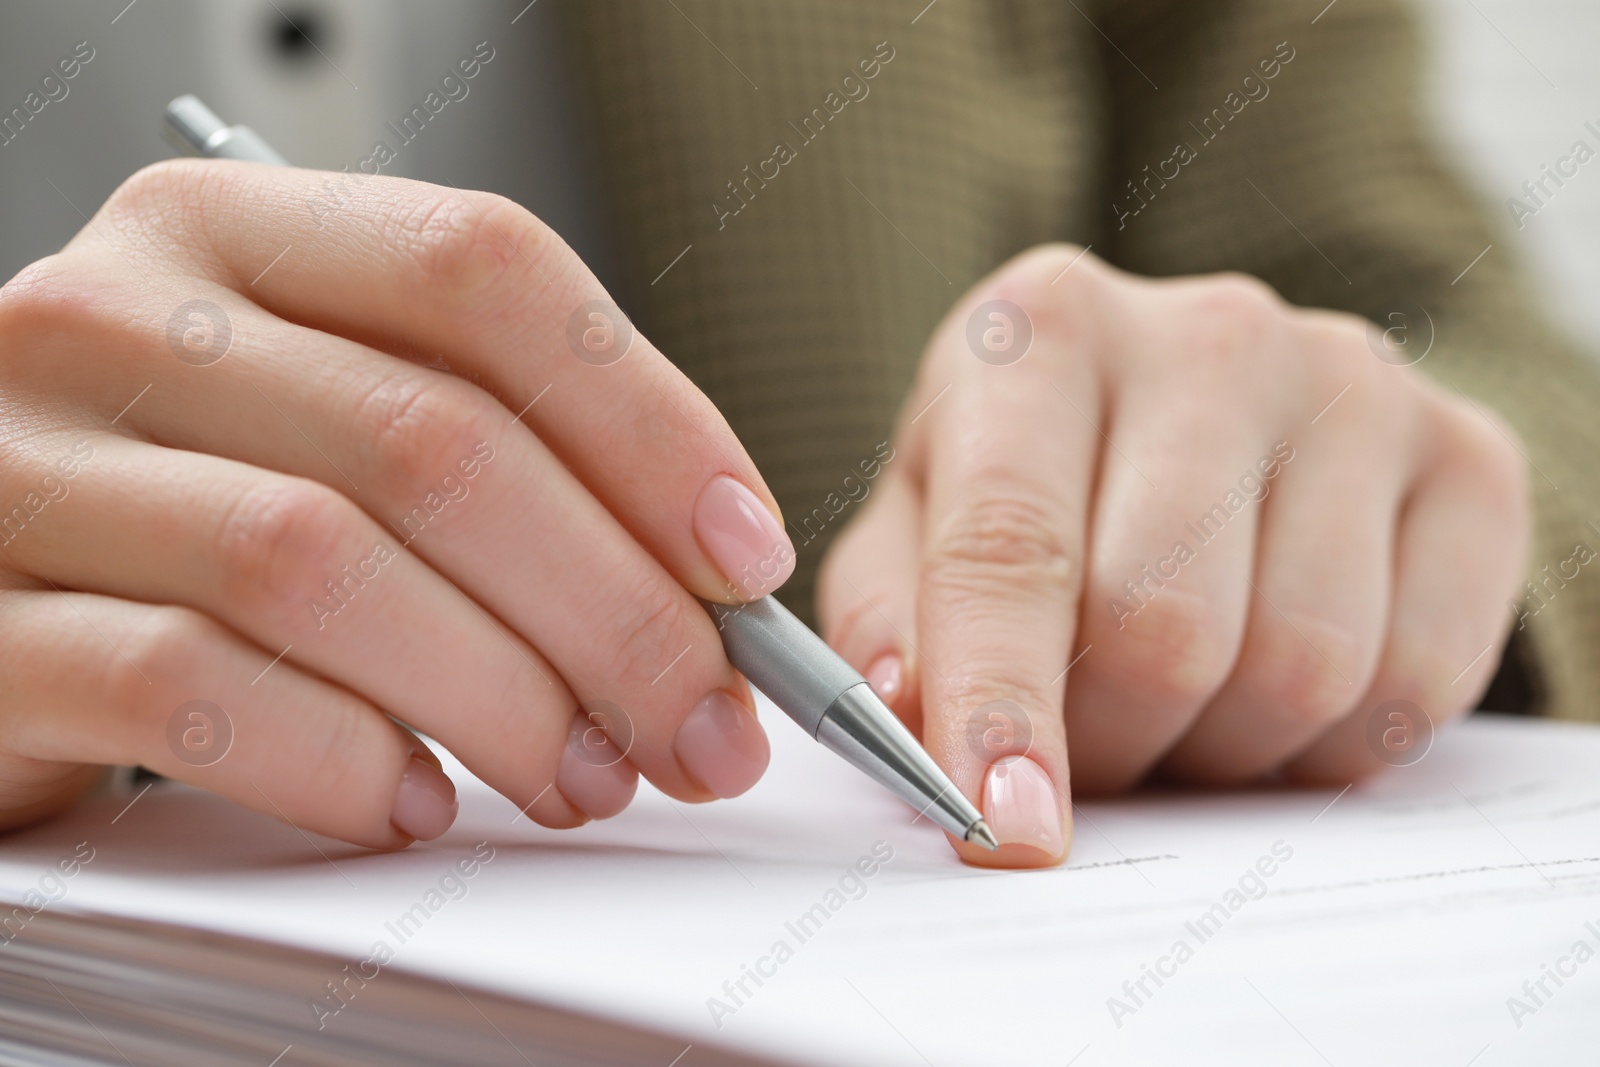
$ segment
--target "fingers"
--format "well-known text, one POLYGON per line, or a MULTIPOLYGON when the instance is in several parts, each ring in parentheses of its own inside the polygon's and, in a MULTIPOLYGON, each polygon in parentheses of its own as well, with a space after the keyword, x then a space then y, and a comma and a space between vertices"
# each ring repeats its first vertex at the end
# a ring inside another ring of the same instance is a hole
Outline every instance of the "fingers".
MULTIPOLYGON (((17 534, 3 533, 7 560, 50 582, 92 587, 150 601, 179 602, 227 621, 234 629, 283 650, 279 656, 253 647, 251 672, 258 675, 305 666, 369 697, 386 711, 417 724, 458 750, 473 769, 499 778, 498 786, 534 819, 550 826, 568 826, 617 813, 633 796, 638 773, 593 722, 598 716, 568 710, 577 704, 564 688, 536 680, 535 654, 495 631, 486 617, 427 571, 397 550, 392 557, 368 552, 362 562, 383 568, 375 573, 343 567, 335 593, 315 589, 305 605, 289 604, 280 616, 263 609, 262 597, 281 590, 250 587, 228 553, 238 541, 224 531, 230 524, 281 521, 255 511, 264 499, 294 515, 294 482, 208 457, 102 438, 97 449, 77 451, 94 473, 79 470, 72 481, 72 508, 57 507, 17 534), (177 491, 135 493, 133 507, 117 492, 142 475, 177 491), (538 777, 543 748, 557 761, 554 792, 538 777), (102 523, 81 523, 97 511, 120 514, 126 525, 114 530, 102 523), (556 719, 555 742, 537 736, 540 714, 556 719), (499 763, 483 766, 483 751, 507 749, 499 763), (301 605, 316 624, 297 625, 301 605)), ((432 838, 440 806, 431 798, 454 796, 436 769, 411 768, 404 779, 416 787, 399 791, 394 819, 413 837, 432 838)), ((260 578, 286 555, 314 565, 308 554, 275 551, 270 538, 247 546, 264 549, 250 573, 260 578)), ((339 541, 338 519, 295 532, 306 543, 339 541)), ((333 496, 333 513, 360 514, 333 496)), ((358 534, 348 539, 352 548, 374 543, 358 534)), ((366 538, 384 536, 372 527, 366 538)))
POLYGON ((1526 474, 1519 454, 1505 444, 1512 431, 1451 399, 1430 396, 1432 416, 1423 432, 1433 451, 1423 461, 1421 478, 1404 504, 1395 549, 1395 587, 1384 649, 1371 685, 1353 711, 1292 759, 1286 769, 1292 779, 1310 783, 1349 783, 1394 763, 1418 757, 1388 748, 1384 717, 1375 730, 1372 721, 1394 702, 1403 702, 1396 724, 1411 732, 1436 729, 1471 708, 1491 680, 1512 618, 1503 606, 1514 597, 1526 554, 1526 529, 1519 519, 1527 510, 1526 474))
MULTIPOLYGON (((504 621, 556 665, 554 671, 540 660, 539 673, 567 684, 584 704, 601 699, 617 707, 632 761, 666 792, 692 802, 744 792, 761 775, 768 757, 744 684, 729 665, 708 617, 662 565, 645 551, 543 442, 481 389, 443 373, 411 365, 345 339, 283 322, 233 297, 235 333, 227 360, 197 370, 171 358, 164 337, 144 335, 145 357, 119 368, 130 396, 145 373, 157 381, 120 419, 119 426, 170 447, 217 455, 319 481, 353 499, 387 528, 386 542, 411 549, 473 601, 504 621)), ((704 491, 716 507, 737 509, 741 490, 722 477, 704 491)), ((548 720, 544 752, 560 751, 554 739, 574 704, 548 720)), ((749 515, 770 520, 764 509, 749 506, 749 515)))
MULTIPOLYGON (((166 205, 187 270, 201 269, 281 317, 398 352, 442 360, 454 374, 479 383, 530 423, 565 465, 682 584, 700 596, 732 602, 770 593, 793 571, 794 555, 769 491, 726 423, 707 399, 630 325, 587 268, 549 228, 506 198, 380 177, 350 178, 344 210, 331 219, 306 209, 308 195, 330 178, 285 168, 212 161, 178 161, 143 170, 122 187, 101 212, 111 225, 134 225, 154 202, 166 205)), ((165 333, 166 318, 146 325, 165 333)))
MULTIPOLYGON (((605 700, 617 707, 632 761, 659 787, 683 800, 742 794, 763 772, 768 754, 743 684, 728 662, 709 617, 664 567, 643 548, 546 445, 481 390, 441 373, 412 366, 352 344, 257 314, 262 345, 251 382, 217 384, 231 405, 262 412, 260 431, 163 410, 162 404, 192 402, 177 392, 150 405, 135 423, 180 445, 321 478, 382 519, 414 551, 546 655, 581 701, 605 700), (284 448, 283 423, 307 429, 319 445, 293 434, 284 448)), ((770 520, 764 509, 740 504, 741 488, 721 477, 704 490, 708 505, 770 520)))
POLYGON ((626 757, 627 753, 614 742, 606 731, 605 712, 592 709, 580 712, 573 717, 555 781, 556 790, 577 810, 576 814, 596 819, 609 818, 625 809, 637 791, 638 773, 626 757))
MULTIPOLYGON (((1111 792, 1135 785, 1189 726, 1233 670, 1245 625, 1262 496, 1267 491, 1258 467, 1272 458, 1256 420, 1218 418, 1217 393, 1251 391, 1248 370, 1255 346, 1279 343, 1287 322, 1263 289, 1241 283, 1235 288, 1200 290, 1142 285, 1133 293, 1167 312, 1156 324, 1130 325, 1119 342, 1131 348, 1172 351, 1175 363, 1166 374, 1125 381, 1104 431, 1109 437, 1096 493, 1090 576, 1083 602, 1081 660, 1071 672, 1065 696, 1067 730, 1075 762, 1074 780, 1079 792, 1111 792)), ((1106 314, 1137 324, 1140 316, 1112 302, 1106 314)))
POLYGON ((223 622, 274 656, 334 681, 447 745, 472 770, 523 808, 555 778, 577 702, 540 654, 494 624, 490 618, 342 497, 323 487, 205 455, 169 450, 107 436, 96 441, 94 459, 73 481, 72 495, 5 548, 13 566, 54 584, 153 603, 184 605, 223 622))
MULTIPOLYGON (((924 560, 914 634, 926 742, 966 790, 986 766, 985 809, 1052 776, 1020 777, 1014 791, 1001 778, 1014 752, 962 757, 955 723, 986 741, 1032 734, 1038 713, 971 710, 996 693, 1048 707, 1032 669, 1056 648, 1076 649, 1063 712, 1080 791, 1131 787, 1157 763, 1179 777, 1216 784, 1239 784, 1282 767, 1302 780, 1345 782, 1393 760, 1375 740, 1371 717, 1398 700, 1416 710, 1409 722, 1438 723, 1467 709, 1490 675, 1509 619, 1499 606, 1518 575, 1526 506, 1515 449, 1498 430, 1414 377, 1371 362, 1362 325, 1340 315, 1291 311, 1260 284, 1233 277, 1154 283, 1128 279, 1089 259, 1061 292, 1046 292, 1077 260, 1051 262, 1052 284, 1035 276, 1049 251, 1022 256, 981 286, 986 303, 959 307, 936 337, 910 410, 926 421, 906 427, 904 501, 886 491, 839 540, 818 588, 828 637, 862 668, 905 644, 905 524, 922 513, 924 560), (999 300, 1018 305, 1032 321, 1037 357, 1007 364, 1006 388, 991 390, 951 327, 999 300), (1077 573, 1050 564, 1089 559, 1080 633, 1072 633, 1077 573), (1075 411, 1066 419, 1046 420, 1036 399, 1053 389, 1075 411), (1080 422, 1106 442, 1093 479, 1080 463, 1099 443, 1082 439, 1080 422), (1081 530, 1090 493, 1095 501, 1087 553, 1081 530), (1074 379, 1065 389, 1037 367, 1074 379)), ((1048 742, 1031 753, 1053 772, 1060 749, 1048 742)))
POLYGON ((1257 557, 1247 633, 1232 675, 1162 765, 1176 777, 1211 784, 1235 784, 1261 777, 1353 710, 1374 676, 1389 617, 1394 533, 1402 494, 1416 470, 1415 428, 1402 408, 1374 420, 1359 418, 1357 404, 1380 404, 1373 381, 1366 381, 1349 407, 1332 411, 1315 426, 1307 425, 1267 457, 1257 479, 1270 490, 1262 501, 1263 528, 1257 557))
POLYGON ((921 725, 919 669, 916 640, 916 600, 922 514, 915 490, 896 468, 884 473, 857 515, 832 544, 817 578, 818 612, 822 636, 872 684, 879 697, 916 731, 921 725))
MULTIPOLYGON (((220 619, 265 649, 276 649, 287 669, 307 669, 341 684, 443 742, 477 773, 521 808, 538 799, 560 770, 574 787, 573 805, 613 809, 614 801, 596 800, 586 768, 568 768, 564 755, 577 702, 537 652, 498 628, 476 607, 334 492, 221 459, 102 437, 91 461, 72 483, 72 496, 7 545, 8 561, 45 581, 155 603, 176 603, 220 619), (98 521, 99 514, 121 517, 116 526, 98 521)), ((563 790, 529 812, 559 825, 575 824, 563 790)), ((630 795, 632 767, 607 771, 630 795)), ((251 677, 275 660, 266 650, 255 657, 251 677)))
POLYGON ((195 784, 304 829, 369 847, 394 848, 442 834, 456 815, 454 790, 420 742, 370 704, 285 662, 263 673, 269 657, 198 613, 182 608, 149 606, 93 595, 45 590, 0 593, 0 619, 8 638, 0 648, 0 667, 9 682, 0 705, 0 743, 9 753, 48 764, 141 764, 169 777, 195 784))
POLYGON ((963 303, 942 327, 913 409, 927 404, 947 384, 949 389, 923 417, 908 458, 924 479, 926 499, 917 616, 925 742, 959 788, 975 799, 1003 846, 996 854, 957 842, 963 860, 985 865, 1034 866, 1059 863, 1067 848, 1068 773, 1061 707, 1066 651, 1073 647, 1079 593, 1082 586, 1088 502, 1099 439, 1086 420, 1073 417, 1062 396, 1074 396, 1092 420, 1098 413, 1098 387, 1090 374, 1080 308, 1049 303, 1043 291, 1062 264, 1054 252, 1014 263, 989 286, 989 294, 1021 306, 1033 320, 1034 346, 1022 359, 1000 367, 980 360, 966 346, 964 327, 975 307, 963 303))
POLYGON ((40 823, 68 810, 108 777, 110 768, 74 762, 34 759, 13 753, 0 753, 0 833, 40 823))

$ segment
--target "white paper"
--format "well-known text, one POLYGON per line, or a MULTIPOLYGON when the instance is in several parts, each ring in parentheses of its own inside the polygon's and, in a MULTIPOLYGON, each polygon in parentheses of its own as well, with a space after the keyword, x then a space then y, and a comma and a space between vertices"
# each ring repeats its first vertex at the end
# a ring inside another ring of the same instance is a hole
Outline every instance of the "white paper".
POLYGON ((397 854, 374 854, 300 832, 183 786, 159 785, 123 811, 127 798, 98 802, 45 827, 0 839, 0 891, 15 898, 87 840, 96 857, 68 880, 58 907, 169 921, 336 952, 359 963, 384 941, 397 967, 686 1034, 686 1042, 742 1048, 803 1064, 1014 1065, 1218 1063, 1468 1065, 1593 1062, 1600 1057, 1600 956, 1576 960, 1576 945, 1600 954, 1600 729, 1482 717, 1442 734, 1423 761, 1336 796, 1339 790, 1150 795, 1080 804, 1071 863, 1058 871, 1003 873, 961 867, 937 830, 763 706, 775 753, 770 774, 745 798, 703 806, 678 805, 647 789, 623 816, 571 832, 544 831, 448 761, 463 798, 459 822, 444 839, 397 854), (469 879, 450 881, 455 864, 487 840, 494 856, 469 879), (857 884, 850 873, 876 849, 893 855, 857 884), (1169 973, 1158 986, 1145 967, 1169 973), (767 971, 758 987, 745 969, 767 971))

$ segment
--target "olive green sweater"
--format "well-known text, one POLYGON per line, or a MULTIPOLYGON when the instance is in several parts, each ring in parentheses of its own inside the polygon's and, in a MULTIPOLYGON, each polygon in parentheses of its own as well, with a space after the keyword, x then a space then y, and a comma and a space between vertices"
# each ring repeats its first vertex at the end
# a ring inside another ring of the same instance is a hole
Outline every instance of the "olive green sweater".
POLYGON ((1600 579, 1558 576, 1580 542, 1600 549, 1600 465, 1600 374, 1537 316, 1488 213, 1441 164, 1419 116, 1419 40, 1411 19, 1389 0, 1131 0, 870 0, 676 0, 662 5, 589 0, 568 7, 574 66, 605 185, 599 198, 618 248, 617 296, 643 329, 726 413, 778 497, 799 548, 800 568, 785 597, 809 613, 815 567, 832 536, 852 515, 845 479, 885 441, 932 327, 969 286, 1008 257, 1040 241, 1078 241, 1128 271, 1164 276, 1238 269, 1262 277, 1293 303, 1352 311, 1390 325, 1392 312, 1421 306, 1433 322, 1433 345, 1418 369, 1505 415, 1523 437, 1538 514, 1528 569, 1542 584, 1521 606, 1545 711, 1568 718, 1600 718, 1600 579))

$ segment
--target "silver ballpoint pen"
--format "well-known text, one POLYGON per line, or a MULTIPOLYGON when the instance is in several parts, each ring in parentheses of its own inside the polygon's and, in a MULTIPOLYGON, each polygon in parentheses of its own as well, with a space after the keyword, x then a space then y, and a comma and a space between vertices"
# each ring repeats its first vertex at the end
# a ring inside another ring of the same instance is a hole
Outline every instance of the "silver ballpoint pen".
MULTIPOLYGON (((766 597, 737 606, 702 601, 717 625, 731 663, 808 734, 902 798, 937 825, 957 837, 994 851, 999 845, 976 807, 961 793, 859 673, 774 598, 766 597)), ((249 127, 227 125, 193 94, 173 99, 164 115, 167 139, 179 150, 192 155, 287 165, 287 160, 249 127)))
POLYGON ((166 109, 164 131, 169 144, 186 154, 211 158, 223 158, 288 166, 288 161, 253 130, 244 126, 228 126, 194 95, 184 95, 173 100, 166 109))
POLYGON ((738 606, 702 601, 717 625, 731 663, 813 738, 900 796, 943 830, 992 851, 999 845, 977 809, 956 787, 858 672, 773 597, 767 596, 738 606))

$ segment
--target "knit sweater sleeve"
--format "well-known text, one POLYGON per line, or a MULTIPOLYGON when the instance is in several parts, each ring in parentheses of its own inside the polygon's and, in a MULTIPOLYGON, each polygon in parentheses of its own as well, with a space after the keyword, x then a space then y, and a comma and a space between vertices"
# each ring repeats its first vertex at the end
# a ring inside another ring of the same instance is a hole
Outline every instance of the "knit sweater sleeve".
MULTIPOLYGON (((1495 408, 1515 429, 1528 466, 1537 519, 1526 588, 1505 608, 1530 648, 1544 712, 1566 718, 1600 719, 1600 580, 1584 566, 1600 546, 1600 371, 1541 317, 1509 254, 1504 231, 1514 216, 1487 210, 1440 161, 1420 112, 1421 47, 1416 27, 1399 0, 1339 0, 1325 9, 1275 0, 1145 0, 1085 9, 1104 34, 1112 113, 1105 255, 1128 270, 1160 276, 1238 269, 1263 278, 1294 304, 1347 310, 1390 328, 1398 362, 1421 356, 1416 368, 1484 409, 1495 408)), ((1595 149, 1600 139, 1576 130, 1595 149)))

